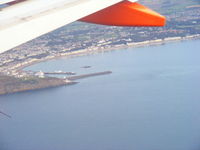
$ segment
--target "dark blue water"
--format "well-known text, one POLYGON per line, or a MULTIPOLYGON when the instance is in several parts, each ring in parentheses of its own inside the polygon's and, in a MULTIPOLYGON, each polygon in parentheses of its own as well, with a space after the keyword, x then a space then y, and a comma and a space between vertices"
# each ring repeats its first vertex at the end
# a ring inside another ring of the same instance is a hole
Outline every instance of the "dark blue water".
POLYGON ((52 71, 57 70, 72 71, 80 73, 84 73, 109 70, 114 72, 110 75, 94 77, 81 80, 79 84, 57 88, 15 94, 0 97, 0 109, 12 115, 12 120, 0 115, 0 150, 199 150, 200 148, 200 40, 175 43, 171 43, 166 45, 122 50, 96 54, 68 59, 64 59, 46 62, 35 65, 28 68, 34 70, 52 71), (91 65, 93 68, 87 69, 80 68, 85 65, 91 65))

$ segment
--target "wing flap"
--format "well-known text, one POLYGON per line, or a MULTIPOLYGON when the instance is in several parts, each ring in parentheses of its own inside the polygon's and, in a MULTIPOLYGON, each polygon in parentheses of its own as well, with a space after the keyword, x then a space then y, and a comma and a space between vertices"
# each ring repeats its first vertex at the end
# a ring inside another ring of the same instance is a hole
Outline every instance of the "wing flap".
POLYGON ((85 17, 80 20, 82 21, 92 23, 107 25, 124 26, 164 26, 165 24, 165 17, 161 15, 154 11, 153 11, 146 7, 138 3, 129 1, 123 1, 121 2, 116 4, 99 11, 95 13, 85 17))

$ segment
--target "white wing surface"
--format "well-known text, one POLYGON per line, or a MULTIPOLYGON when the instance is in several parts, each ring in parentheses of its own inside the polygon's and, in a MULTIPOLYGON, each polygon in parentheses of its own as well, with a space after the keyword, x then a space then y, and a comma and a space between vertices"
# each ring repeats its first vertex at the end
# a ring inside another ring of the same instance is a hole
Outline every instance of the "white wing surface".
MULTIPOLYGON (((25 0, 27 1, 20 2, 1 9, 0 12, 0 53, 4 52, 19 45, 51 31, 77 20, 105 8, 120 2, 121 0, 25 0)), ((11 2, 11 4, 13 0, 0 0, 0 4, 3 4, 11 2)))
POLYGON ((0 3, 0 4, 4 4, 15 1, 13 0, 1 0, 0 3))

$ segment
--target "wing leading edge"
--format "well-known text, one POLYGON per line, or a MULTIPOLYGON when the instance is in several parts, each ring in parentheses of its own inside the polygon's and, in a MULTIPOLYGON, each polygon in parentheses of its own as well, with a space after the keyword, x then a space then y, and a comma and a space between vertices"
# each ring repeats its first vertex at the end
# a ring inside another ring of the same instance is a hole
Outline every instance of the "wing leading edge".
POLYGON ((134 26, 160 26, 164 25, 165 18, 158 14, 154 12, 135 2, 137 0, 131 0, 132 2, 125 1, 121 0, 50 0, 29 0, 13 5, 0 11, 0 53, 4 52, 8 50, 26 42, 58 28, 77 20, 94 23, 109 25, 134 26), (108 22, 109 19, 112 22, 108 22), (117 10, 119 10, 117 14, 117 10), (154 20, 153 22, 150 20, 154 20))

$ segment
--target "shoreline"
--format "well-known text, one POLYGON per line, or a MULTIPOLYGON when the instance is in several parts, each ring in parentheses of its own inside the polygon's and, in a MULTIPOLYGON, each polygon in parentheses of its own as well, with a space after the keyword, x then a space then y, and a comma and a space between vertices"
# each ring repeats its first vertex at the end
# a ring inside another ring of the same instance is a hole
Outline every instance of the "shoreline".
MULTIPOLYGON (((74 81, 74 80, 95 76, 109 74, 113 72, 111 71, 103 71, 105 72, 100 72, 85 74, 77 75, 62 79, 63 78, 53 78, 48 76, 44 76, 42 77, 34 75, 34 76, 17 77, 10 75, 12 76, 6 76, 2 75, 0 79, 2 86, 0 86, 0 96, 5 95, 22 92, 31 91, 50 88, 63 86, 66 85, 72 85, 77 83, 79 83, 74 81)), ((25 73, 29 71, 24 70, 25 68, 35 64, 47 61, 54 60, 62 58, 70 58, 77 57, 105 52, 116 50, 122 50, 130 48, 137 48, 151 46, 161 45, 174 42, 178 42, 192 40, 199 40, 200 38, 200 34, 196 35, 181 38, 181 37, 170 38, 166 38, 165 40, 160 39, 148 41, 139 42, 135 43, 131 43, 124 45, 116 45, 112 47, 107 48, 107 47, 92 49, 89 48, 65 53, 61 55, 49 56, 40 59, 36 59, 34 58, 31 60, 12 66, 11 67, 12 70, 19 73, 25 73)))
POLYGON ((77 57, 94 54, 98 54, 98 53, 111 51, 124 49, 133 48, 138 48, 143 47, 160 45, 169 43, 185 41, 192 40, 196 40, 200 39, 200 34, 197 34, 195 35, 183 37, 176 37, 161 39, 145 41, 141 42, 136 42, 126 44, 128 45, 121 44, 123 45, 116 45, 112 47, 99 48, 93 49, 84 49, 71 52, 63 53, 62 55, 48 56, 44 58, 38 59, 34 59, 28 62, 25 62, 15 67, 15 70, 18 72, 24 71, 25 68, 33 65, 39 63, 62 58, 70 58, 77 57))
POLYGON ((73 81, 72 81, 65 79, 56 78, 52 77, 39 78, 35 77, 29 77, 29 79, 24 78, 22 79, 17 78, 10 76, 0 76, 0 85, 1 83, 0 90, 0 96, 3 95, 7 95, 9 94, 22 92, 29 91, 33 91, 43 89, 59 87, 69 85, 73 85, 79 82, 73 81))

